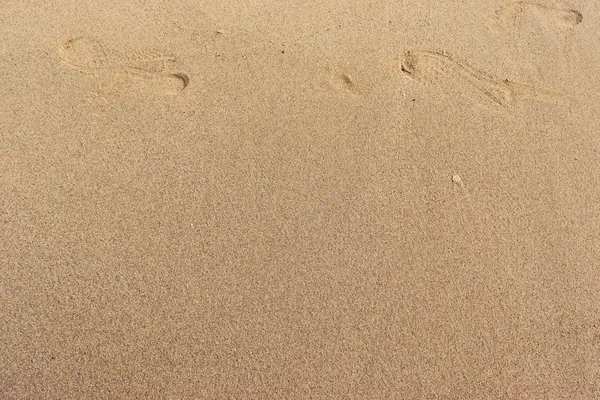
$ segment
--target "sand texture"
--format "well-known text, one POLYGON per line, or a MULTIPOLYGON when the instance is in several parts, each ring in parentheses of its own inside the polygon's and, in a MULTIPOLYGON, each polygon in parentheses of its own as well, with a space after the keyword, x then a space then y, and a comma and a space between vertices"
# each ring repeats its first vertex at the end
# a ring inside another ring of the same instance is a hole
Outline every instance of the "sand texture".
POLYGON ((478 1, 447 0, 197 1, 4 0, 0 2, 0 399, 600 399, 600 0, 478 1))

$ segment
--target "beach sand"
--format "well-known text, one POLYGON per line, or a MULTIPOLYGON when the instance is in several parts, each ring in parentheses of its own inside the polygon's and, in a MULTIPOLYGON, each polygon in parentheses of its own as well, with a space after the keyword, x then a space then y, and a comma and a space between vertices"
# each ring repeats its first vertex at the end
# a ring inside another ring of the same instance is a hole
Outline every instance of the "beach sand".
POLYGON ((598 399, 600 394, 600 20, 599 0, 522 2, 438 0, 434 1, 143 1, 1 1, 0 8, 0 399, 598 399))

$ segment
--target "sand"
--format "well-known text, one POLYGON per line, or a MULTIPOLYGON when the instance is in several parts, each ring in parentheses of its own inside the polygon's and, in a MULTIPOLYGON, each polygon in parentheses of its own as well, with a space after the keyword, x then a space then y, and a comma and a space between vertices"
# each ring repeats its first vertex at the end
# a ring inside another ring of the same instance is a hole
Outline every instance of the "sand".
POLYGON ((600 50, 598 0, 521 2, 497 1, 199 1, 4 1, 0 3, 0 399, 594 399, 600 396, 600 50))

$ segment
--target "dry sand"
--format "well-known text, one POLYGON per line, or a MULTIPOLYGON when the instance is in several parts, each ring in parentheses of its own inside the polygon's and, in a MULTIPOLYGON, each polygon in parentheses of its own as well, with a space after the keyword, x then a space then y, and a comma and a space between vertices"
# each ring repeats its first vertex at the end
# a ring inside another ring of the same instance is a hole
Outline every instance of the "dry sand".
POLYGON ((479 1, 145 1, 3 0, 0 5, 0 399, 595 399, 600 398, 600 6, 599 0, 521 2, 479 1))

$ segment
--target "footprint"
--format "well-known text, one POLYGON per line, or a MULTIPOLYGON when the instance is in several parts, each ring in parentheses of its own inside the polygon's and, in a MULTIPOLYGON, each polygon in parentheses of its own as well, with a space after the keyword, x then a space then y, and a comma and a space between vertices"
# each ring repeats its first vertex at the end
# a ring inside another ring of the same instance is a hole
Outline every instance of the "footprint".
POLYGON ((116 82, 120 82, 120 77, 125 76, 136 78, 145 81, 148 87, 166 94, 175 94, 186 88, 190 82, 187 75, 177 71, 178 65, 174 57, 151 51, 124 53, 108 48, 97 40, 85 37, 65 41, 59 48, 59 59, 72 69, 81 73, 101 77, 106 77, 116 82))
POLYGON ((503 26, 507 28, 514 28, 535 21, 549 23, 554 26, 566 28, 573 27, 582 22, 583 16, 579 11, 571 9, 561 9, 530 2, 519 1, 517 2, 511 2, 504 5, 496 11, 496 16, 503 26))
POLYGON ((466 63, 456 59, 445 52, 437 51, 408 51, 401 57, 400 64, 401 71, 406 75, 420 82, 428 84, 444 85, 451 80, 462 93, 481 98, 484 104, 497 108, 505 108, 510 106, 517 100, 526 99, 556 104, 561 104, 565 102, 565 98, 560 94, 531 86, 517 83, 507 80, 498 80, 484 72, 478 70, 466 63))

